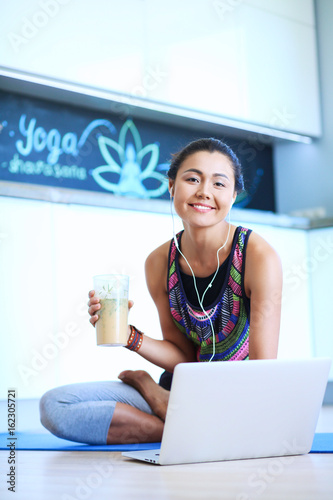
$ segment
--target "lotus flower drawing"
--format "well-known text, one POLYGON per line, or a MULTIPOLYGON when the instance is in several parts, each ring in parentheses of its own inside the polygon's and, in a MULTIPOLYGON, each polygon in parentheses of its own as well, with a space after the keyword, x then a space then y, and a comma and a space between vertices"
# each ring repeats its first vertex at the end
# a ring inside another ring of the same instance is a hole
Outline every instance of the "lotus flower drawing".
POLYGON ((149 144, 143 147, 139 131, 132 120, 127 120, 120 130, 118 142, 108 137, 102 135, 98 137, 98 143, 101 154, 106 163, 93 169, 91 174, 97 184, 107 191, 120 195, 132 196, 139 198, 153 198, 162 196, 167 191, 168 185, 166 176, 162 173, 156 171, 156 169, 162 171, 168 169, 168 164, 158 164, 159 158, 159 148, 158 144, 149 144), (153 179, 158 181, 159 186, 151 189, 144 185, 143 181, 153 179), (112 176, 112 181, 107 179, 104 174, 117 174, 112 176))

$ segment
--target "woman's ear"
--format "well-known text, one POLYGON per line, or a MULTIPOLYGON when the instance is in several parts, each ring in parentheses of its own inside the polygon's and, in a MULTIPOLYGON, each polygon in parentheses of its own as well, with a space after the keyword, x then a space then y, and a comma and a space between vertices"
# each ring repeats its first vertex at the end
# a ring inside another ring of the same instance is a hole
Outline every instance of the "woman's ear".
POLYGON ((170 196, 173 197, 174 195, 174 184, 170 179, 169 182, 169 188, 170 196))

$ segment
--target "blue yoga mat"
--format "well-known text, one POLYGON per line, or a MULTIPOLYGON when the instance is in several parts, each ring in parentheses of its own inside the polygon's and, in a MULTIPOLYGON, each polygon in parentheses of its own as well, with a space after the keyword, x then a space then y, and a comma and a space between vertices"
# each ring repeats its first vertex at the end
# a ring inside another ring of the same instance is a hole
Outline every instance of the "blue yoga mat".
POLYGON ((333 433, 316 433, 313 441, 310 453, 333 453, 333 433))
POLYGON ((15 440, 7 433, 0 433, 0 449, 9 449, 10 443, 12 440, 15 444, 15 450, 37 450, 60 451, 123 451, 146 450, 160 448, 160 443, 148 443, 126 444, 104 445, 91 445, 78 443, 59 438, 49 433, 15 432, 15 440))
MULTIPOLYGON (((155 449, 160 448, 160 443, 149 443, 105 445, 90 445, 77 443, 59 438, 49 433, 35 433, 23 432, 25 433, 15 432, 15 440, 6 433, 0 433, 0 450, 9 449, 10 442, 15 441, 15 450, 37 450, 60 451, 129 451, 155 449)), ((315 435, 310 453, 333 453, 333 433, 316 433, 315 435)))

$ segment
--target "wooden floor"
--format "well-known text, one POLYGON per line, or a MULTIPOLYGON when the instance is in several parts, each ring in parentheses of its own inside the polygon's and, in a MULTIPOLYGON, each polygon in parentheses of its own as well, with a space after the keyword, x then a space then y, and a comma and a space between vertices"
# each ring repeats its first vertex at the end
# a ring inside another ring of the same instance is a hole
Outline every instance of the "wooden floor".
MULTIPOLYGON (((333 454, 310 454, 301 456, 248 460, 243 460, 172 466, 159 466, 141 463, 122 457, 121 453, 95 452, 16 451, 16 490, 15 494, 7 490, 7 475, 9 471, 9 451, 0 451, 0 498, 19 500, 87 500, 91 499, 106 500, 136 499, 141 500, 199 499, 258 500, 333 500, 333 454)), ((333 406, 322 408, 316 432, 333 432, 333 406)))
POLYGON ((8 451, 0 451, 0 465, 1 483, 0 498, 44 500, 95 499, 103 500, 138 499, 147 500, 192 499, 220 499, 248 500, 252 499, 317 500, 333 500, 333 454, 313 454, 290 457, 233 461, 171 466, 158 466, 136 462, 121 456, 121 453, 98 452, 71 452, 25 451, 17 452, 17 471, 16 494, 8 492, 4 480, 8 467, 7 461, 8 451))

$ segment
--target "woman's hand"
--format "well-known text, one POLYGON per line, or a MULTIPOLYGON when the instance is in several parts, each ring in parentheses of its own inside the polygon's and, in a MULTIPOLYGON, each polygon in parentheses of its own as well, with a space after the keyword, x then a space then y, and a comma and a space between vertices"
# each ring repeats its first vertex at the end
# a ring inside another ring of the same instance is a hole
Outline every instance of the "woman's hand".
POLYGON ((95 292, 96 291, 92 290, 88 293, 89 298, 88 305, 88 312, 90 316, 89 322, 95 327, 95 325, 99 317, 96 313, 101 308, 100 299, 99 297, 95 297, 95 292))
MULTIPOLYGON (((100 299, 99 297, 95 297, 95 290, 90 290, 88 296, 89 296, 88 307, 88 312, 90 316, 89 322, 95 327, 97 321, 99 317, 97 313, 97 311, 101 309, 100 299)), ((133 307, 134 303, 131 299, 128 302, 128 308, 129 310, 133 307)))

